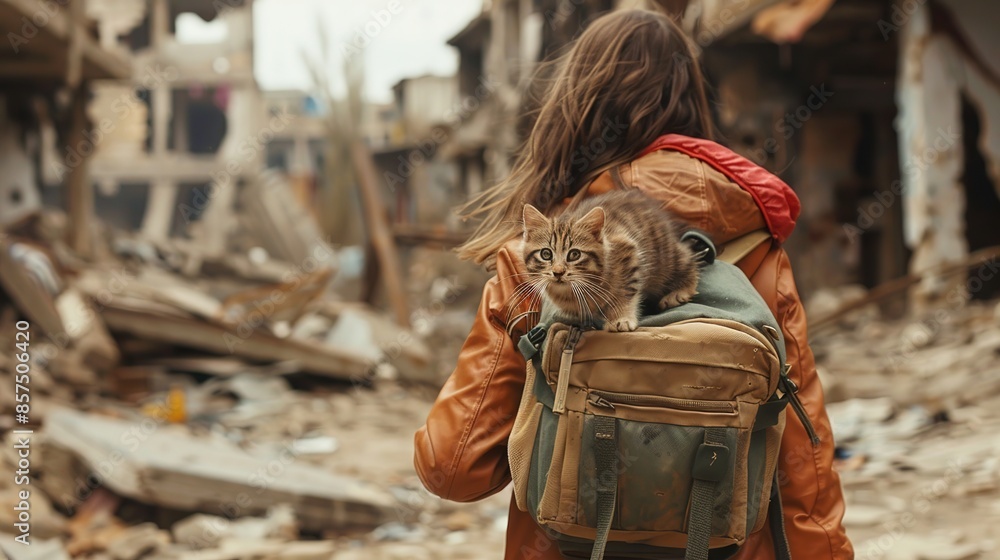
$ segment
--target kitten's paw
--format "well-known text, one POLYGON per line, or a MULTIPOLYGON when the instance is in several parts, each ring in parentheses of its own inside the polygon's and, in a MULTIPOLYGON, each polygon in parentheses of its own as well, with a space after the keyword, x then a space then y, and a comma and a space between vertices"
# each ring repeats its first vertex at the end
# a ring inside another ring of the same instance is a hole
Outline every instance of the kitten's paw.
POLYGON ((638 327, 638 322, 637 318, 631 317, 623 317, 615 319, 608 320, 605 325, 605 329, 609 332, 628 332, 635 331, 638 327))
POLYGON ((681 290, 665 295, 659 302, 659 306, 660 310, 665 310, 691 301, 698 292, 695 290, 681 290))

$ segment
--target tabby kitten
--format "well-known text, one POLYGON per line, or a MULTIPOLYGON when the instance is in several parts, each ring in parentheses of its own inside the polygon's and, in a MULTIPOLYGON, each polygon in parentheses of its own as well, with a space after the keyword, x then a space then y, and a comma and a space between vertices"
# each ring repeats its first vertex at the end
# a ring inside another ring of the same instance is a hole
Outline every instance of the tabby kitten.
POLYGON ((693 251, 680 237, 685 225, 661 207, 660 203, 635 190, 620 190, 585 199, 575 208, 553 218, 547 217, 529 203, 524 206, 523 256, 530 284, 555 305, 566 321, 587 324, 603 318, 605 330, 615 332, 636 330, 642 300, 658 301, 661 310, 690 301, 696 293, 699 271, 693 251))

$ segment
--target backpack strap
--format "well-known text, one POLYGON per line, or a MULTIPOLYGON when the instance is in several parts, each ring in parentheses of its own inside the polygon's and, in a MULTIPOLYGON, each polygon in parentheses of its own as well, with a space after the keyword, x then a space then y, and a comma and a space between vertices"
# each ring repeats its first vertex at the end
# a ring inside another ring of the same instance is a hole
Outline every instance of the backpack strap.
POLYGON ((791 554, 784 523, 782 506, 778 482, 778 469, 775 469, 774 478, 772 484, 771 497, 768 509, 768 521, 775 553, 776 560, 791 560, 791 554))
POLYGON ((772 239, 771 233, 766 229, 759 229, 734 239, 724 245, 722 251, 718 256, 719 260, 734 265, 761 245, 766 242, 772 239))
POLYGON ((685 560, 708 560, 713 513, 718 482, 723 478, 728 470, 730 458, 730 450, 725 444, 725 428, 714 427, 705 429, 704 443, 698 448, 692 473, 694 480, 692 487, 685 560))
POLYGON ((618 462, 618 445, 616 435, 616 418, 606 416, 596 416, 594 420, 595 424, 595 434, 594 450, 597 473, 596 504, 597 522, 595 539, 591 555, 591 560, 603 560, 614 515, 617 494, 618 462))

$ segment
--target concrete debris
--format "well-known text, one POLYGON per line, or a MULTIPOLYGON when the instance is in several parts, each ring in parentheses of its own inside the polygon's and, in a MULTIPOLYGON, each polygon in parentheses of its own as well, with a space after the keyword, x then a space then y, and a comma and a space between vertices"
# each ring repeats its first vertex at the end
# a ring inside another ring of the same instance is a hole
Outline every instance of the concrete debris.
POLYGON ((428 364, 431 352, 416 335, 395 325, 385 334, 384 325, 393 321, 363 304, 345 305, 331 287, 337 264, 336 252, 322 241, 311 219, 289 208, 281 189, 264 189, 257 193, 270 202, 247 207, 287 233, 280 240, 259 230, 245 232, 224 256, 206 256, 196 244, 178 239, 156 240, 109 231, 107 246, 96 252, 102 257, 90 263, 78 257, 44 228, 54 220, 43 215, 0 240, 0 286, 21 315, 42 331, 37 343, 53 343, 47 369, 58 379, 76 387, 93 387, 98 379, 125 361, 132 367, 157 352, 175 359, 235 358, 247 371, 259 364, 295 363, 296 371, 355 381, 370 379, 381 364, 389 363, 405 377, 428 364), (146 342, 140 353, 120 344, 137 340, 146 342), (275 244, 267 257, 260 255, 266 237, 275 244))
POLYGON ((895 546, 891 548, 884 557, 888 560, 969 560, 982 557, 979 555, 984 552, 985 544, 962 542, 960 538, 953 535, 932 535, 930 536, 912 536, 902 540, 895 546))
POLYGON ((144 523, 124 530, 118 537, 109 544, 106 552, 115 560, 137 560, 151 554, 157 553, 166 548, 170 541, 169 533, 158 529, 154 523, 144 523))
POLYGON ((257 515, 282 504, 293 505, 304 529, 318 531, 331 527, 375 527, 390 514, 395 503, 391 496, 376 487, 296 462, 291 454, 248 454, 215 434, 199 438, 185 431, 140 420, 138 428, 143 436, 137 442, 121 437, 138 427, 133 422, 89 415, 67 409, 53 409, 47 418, 43 454, 50 448, 74 455, 81 469, 75 476, 85 480, 89 473, 107 469, 108 457, 118 457, 111 469, 114 475, 104 478, 104 485, 119 495, 177 510, 210 512, 238 508, 243 515, 257 515))
POLYGON ((835 391, 827 390, 827 406, 837 447, 837 465, 849 504, 844 520, 860 557, 908 560, 991 558, 991 543, 973 537, 991 535, 1000 519, 1000 509, 994 507, 1000 488, 1000 371, 1000 334, 994 316, 996 304, 972 302, 964 307, 937 308, 904 320, 884 321, 869 316, 855 323, 842 318, 838 325, 815 336, 811 342, 824 378, 836 379, 835 391), (941 527, 963 527, 962 534, 937 534, 941 527))
POLYGON ((159 557, 163 560, 329 560, 336 549, 335 543, 330 541, 307 541, 290 543, 279 540, 259 540, 255 541, 233 540, 226 540, 221 543, 219 547, 211 550, 178 553, 174 555, 159 557))
MULTIPOLYGON (((68 521, 55 511, 49 500, 44 494, 30 496, 31 534, 40 539, 49 539, 61 537, 68 531, 68 521)), ((20 503, 19 491, 16 487, 7 485, 9 481, 4 481, 4 485, 0 491, 0 526, 7 527, 13 527, 18 521, 16 517, 18 510, 14 508, 20 503)))
MULTIPOLYGON (((860 299, 866 295, 867 291, 864 287, 856 285, 845 285, 834 288, 824 288, 815 291, 809 299, 806 306, 807 317, 811 320, 831 315, 840 309, 845 303, 860 299)), ((878 309, 872 304, 852 312, 839 319, 840 326, 847 327, 854 326, 868 322, 878 317, 878 309)))
POLYGON ((33 540, 29 547, 14 541, 13 537, 6 535, 0 535, 0 553, 4 553, 9 560, 70 560, 71 557, 67 553, 62 544, 58 539, 39 540, 33 540))
POLYGON ((391 522, 375 529, 371 534, 371 538, 376 541, 417 541, 422 540, 426 537, 426 533, 420 526, 407 525, 397 522, 391 522))
POLYGON ((226 540, 260 541, 270 539, 286 541, 296 540, 299 535, 298 524, 293 510, 286 504, 271 509, 265 517, 250 517, 232 520, 220 516, 196 514, 186 518, 174 524, 171 530, 175 542, 196 549, 214 548, 226 540))
POLYGON ((339 448, 339 444, 337 438, 326 436, 311 436, 293 441, 291 445, 292 451, 297 455, 322 454, 328 454, 336 452, 339 448))

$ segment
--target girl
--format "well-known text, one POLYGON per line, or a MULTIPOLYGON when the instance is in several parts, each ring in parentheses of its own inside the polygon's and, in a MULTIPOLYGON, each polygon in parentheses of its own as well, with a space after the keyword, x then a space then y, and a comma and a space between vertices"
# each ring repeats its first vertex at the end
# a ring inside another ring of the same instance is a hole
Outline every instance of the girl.
MULTIPOLYGON (((816 430, 811 435, 795 415, 789 413, 781 447, 779 482, 792 557, 812 560, 853 558, 853 549, 840 522, 845 508, 838 475, 832 469, 834 444, 813 357, 807 343, 806 320, 786 254, 779 245, 791 233, 799 208, 797 197, 780 179, 711 140, 714 130, 694 47, 670 18, 651 11, 615 11, 594 21, 559 63, 557 76, 544 99, 531 134, 509 177, 471 203, 467 215, 482 218, 481 226, 459 252, 462 257, 486 265, 497 274, 486 284, 475 324, 459 356, 457 368, 445 384, 424 425, 415 435, 415 467, 427 489, 446 500, 475 501, 502 490, 510 481, 506 447, 524 383, 525 363, 515 343, 530 327, 534 311, 522 303, 518 309, 507 309, 525 266, 518 260, 522 209, 527 202, 551 215, 559 212, 569 198, 595 195, 613 189, 641 189, 682 219, 708 233, 718 245, 766 227, 774 239, 743 258, 739 264, 772 309, 784 332, 792 380, 816 430)), ((511 504, 505 559, 560 559, 559 551, 532 519, 511 504)), ((743 560, 774 558, 767 529, 750 536, 736 558, 743 560)))

